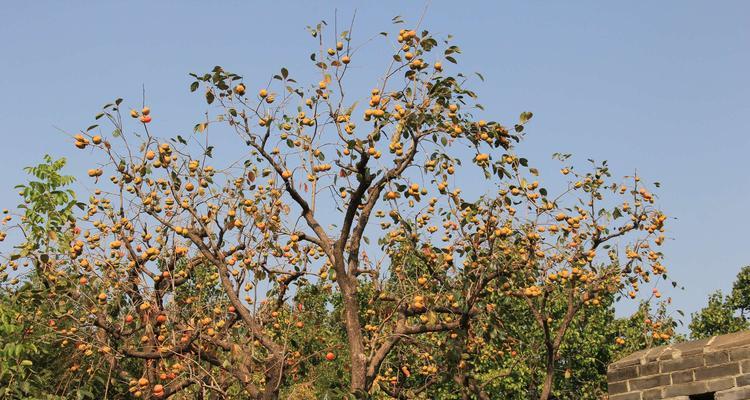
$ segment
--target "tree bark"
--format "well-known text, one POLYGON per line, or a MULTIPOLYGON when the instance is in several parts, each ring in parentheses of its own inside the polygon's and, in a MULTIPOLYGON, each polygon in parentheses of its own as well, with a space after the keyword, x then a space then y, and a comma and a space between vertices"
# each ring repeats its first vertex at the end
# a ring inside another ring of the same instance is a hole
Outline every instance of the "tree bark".
POLYGON ((260 400, 274 400, 278 399, 280 382, 283 374, 283 365, 284 361, 283 358, 274 357, 268 361, 267 366, 268 371, 266 374, 265 379, 266 379, 264 388, 262 392, 259 396, 260 400))
POLYGON ((553 343, 547 343, 546 348, 546 364, 545 377, 542 389, 539 400, 548 400, 552 390, 554 374, 555 360, 555 354, 556 352, 553 343))
POLYGON ((351 391, 356 394, 366 392, 367 388, 366 370, 367 362, 359 317, 359 307, 356 288, 351 287, 357 283, 352 281, 357 279, 346 275, 341 276, 337 274, 337 280, 341 289, 343 298, 345 326, 347 334, 350 353, 351 383, 351 391))

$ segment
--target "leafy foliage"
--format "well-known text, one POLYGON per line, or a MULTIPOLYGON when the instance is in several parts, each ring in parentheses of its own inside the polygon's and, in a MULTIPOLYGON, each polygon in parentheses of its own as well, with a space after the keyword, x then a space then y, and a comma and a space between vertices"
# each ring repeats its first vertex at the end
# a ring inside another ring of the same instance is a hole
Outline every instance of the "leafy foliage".
MULTIPOLYGON (((46 154, 41 164, 23 169, 31 176, 31 180, 25 184, 17 186, 24 201, 18 208, 21 212, 18 225, 12 226, 22 233, 24 240, 18 247, 19 251, 10 257, 8 265, 18 274, 18 259, 28 257, 35 266, 19 285, 19 276, 10 280, 11 285, 0 292, 0 348, 2 352, 0 359, 0 381, 4 389, 3 395, 10 398, 59 399, 65 398, 86 399, 102 398, 107 377, 100 370, 83 378, 76 374, 77 360, 60 345, 68 342, 69 332, 56 332, 56 319, 61 315, 57 304, 47 302, 47 297, 55 293, 49 291, 50 280, 55 283, 56 276, 48 273, 56 263, 60 252, 67 251, 70 238, 73 234, 70 223, 74 220, 74 207, 78 205, 75 194, 70 187, 75 178, 61 173, 66 163, 65 159, 54 159, 46 154)), ((68 294, 67 288, 59 286, 60 294, 68 294)))
POLYGON ((750 267, 745 266, 738 274, 730 295, 724 296, 720 290, 713 293, 709 296, 707 305, 698 312, 693 313, 691 322, 689 326, 692 338, 697 339, 735 332, 750 328, 750 322, 747 318, 750 304, 750 267))
MULTIPOLYGON (((24 305, 44 319, 34 329, 66 356, 56 358, 66 383, 55 394, 106 398, 128 393, 135 397, 294 398, 552 398, 584 390, 591 399, 602 392, 604 366, 631 335, 643 347, 673 338, 673 324, 665 315, 613 323, 613 302, 620 296, 636 299, 642 285, 667 278, 661 250, 667 217, 658 207, 650 186, 638 176, 614 177, 605 161, 578 172, 565 155, 558 155, 567 184, 555 191, 540 184, 540 171, 515 151, 534 115, 526 111, 510 124, 477 117, 485 111, 465 74, 455 71, 462 49, 426 30, 398 29, 393 53, 384 57, 385 71, 368 94, 354 98, 344 90, 355 54, 350 31, 341 32, 327 49, 324 22, 308 29, 321 48, 310 56, 318 82, 300 85, 284 67, 266 85, 249 94, 250 81, 219 66, 204 74, 192 74, 191 92, 200 91, 210 111, 195 124, 192 136, 156 137, 150 127, 154 117, 150 107, 129 110, 135 129, 123 117, 123 98, 105 105, 93 125, 72 136, 74 147, 90 152, 97 165, 86 173, 96 186, 82 205, 67 187, 74 179, 59 173, 65 162, 47 157, 42 165, 28 169, 35 179, 19 188, 24 196, 18 228, 27 235, 17 250, 5 256, 5 268, 27 274, 10 282, 11 294, 19 282, 32 300, 24 305), (214 131, 238 136, 238 149, 216 149, 209 140, 214 131), (484 176, 485 193, 465 193, 461 187, 467 176, 484 176)), ((20 366, 37 348, 16 351, 12 344, 7 365, 20 366)), ((7 329, 11 336, 28 331, 15 314, 7 329)), ((29 376, 19 369, 11 380, 25 383, 29 376)))

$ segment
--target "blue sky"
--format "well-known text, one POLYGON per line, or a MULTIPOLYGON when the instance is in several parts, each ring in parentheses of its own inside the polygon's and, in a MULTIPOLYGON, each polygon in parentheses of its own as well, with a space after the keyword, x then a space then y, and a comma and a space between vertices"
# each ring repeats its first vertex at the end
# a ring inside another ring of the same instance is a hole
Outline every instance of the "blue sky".
MULTIPOLYGON (((659 203, 671 217, 666 263, 685 291, 668 291, 677 307, 689 313, 701 307, 712 290, 728 288, 741 267, 750 263, 746 230, 750 225, 747 209, 750 136, 750 1, 709 2, 681 0, 650 2, 552 1, 430 2, 422 26, 442 35, 453 34, 463 51, 459 64, 465 72, 481 71, 487 82, 474 82, 488 115, 500 121, 515 121, 520 111, 534 111, 527 138, 518 150, 550 175, 558 166, 549 158, 553 152, 573 152, 581 162, 587 158, 608 159, 614 172, 623 175, 637 170, 644 177, 662 182, 659 203)), ((38 161, 45 152, 70 158, 70 172, 84 174, 91 161, 75 150, 64 133, 87 127, 100 106, 118 96, 139 105, 143 86, 157 119, 153 125, 164 136, 189 132, 206 107, 201 98, 188 92, 189 72, 205 72, 217 64, 247 77, 260 76, 259 87, 283 65, 302 80, 312 71, 307 57, 316 45, 303 28, 322 19, 333 22, 335 9, 341 26, 358 10, 353 41, 362 43, 382 30, 395 30, 390 21, 395 14, 416 22, 427 3, 418 1, 180 2, 98 2, 20 1, 3 3, 0 27, 0 131, 4 167, 0 179, 0 204, 13 207, 18 201, 12 186, 24 180, 21 167, 38 161)), ((384 48, 375 41, 362 50, 362 58, 351 63, 362 75, 383 70, 378 58, 384 48)), ((366 91, 372 82, 353 83, 366 91)))

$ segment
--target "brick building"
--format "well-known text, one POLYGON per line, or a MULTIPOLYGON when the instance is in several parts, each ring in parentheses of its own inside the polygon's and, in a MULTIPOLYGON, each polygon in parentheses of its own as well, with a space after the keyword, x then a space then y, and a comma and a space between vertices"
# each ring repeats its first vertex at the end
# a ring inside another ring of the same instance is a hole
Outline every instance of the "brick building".
POLYGON ((706 339, 659 347, 634 353, 610 365, 607 373, 609 396, 609 400, 654 400, 658 399, 679 400, 743 400, 750 399, 750 330, 737 333, 713 337, 706 339))

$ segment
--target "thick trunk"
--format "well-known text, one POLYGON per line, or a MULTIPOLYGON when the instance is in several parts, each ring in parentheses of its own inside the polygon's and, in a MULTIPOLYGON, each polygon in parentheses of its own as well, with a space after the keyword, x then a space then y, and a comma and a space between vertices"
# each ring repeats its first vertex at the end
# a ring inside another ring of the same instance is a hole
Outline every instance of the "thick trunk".
POLYGON ((332 261, 337 276, 336 281, 340 289, 343 298, 344 316, 344 323, 347 334, 348 344, 350 355, 350 391, 360 398, 368 391, 367 366, 367 360, 359 316, 359 304, 357 296, 357 278, 352 271, 347 271, 345 264, 344 251, 345 242, 339 240, 334 247, 332 261))
POLYGON ((261 394, 260 399, 261 400, 274 400, 278 399, 278 391, 276 390, 272 390, 270 391, 265 391, 261 394))
POLYGON ((259 397, 260 400, 274 400, 278 399, 280 382, 281 377, 283 373, 283 357, 276 357, 268 361, 265 385, 259 397))
POLYGON ((470 400, 474 398, 480 400, 490 400, 489 396, 478 384, 475 379, 471 378, 463 373, 459 372, 454 378, 454 380, 461 388, 462 400, 470 400))
POLYGON ((555 360, 555 354, 556 352, 554 346, 550 344, 547 345, 546 366, 545 377, 542 389, 539 400, 548 400, 552 391, 554 374, 555 360))
POLYGON ((342 291, 344 308, 345 326, 347 333, 350 355, 351 380, 350 384, 352 392, 361 394, 367 391, 367 379, 366 372, 367 362, 359 317, 359 306, 356 291, 353 287, 357 283, 351 281, 348 276, 344 276, 339 279, 347 280, 347 283, 341 282, 340 285, 342 291))

